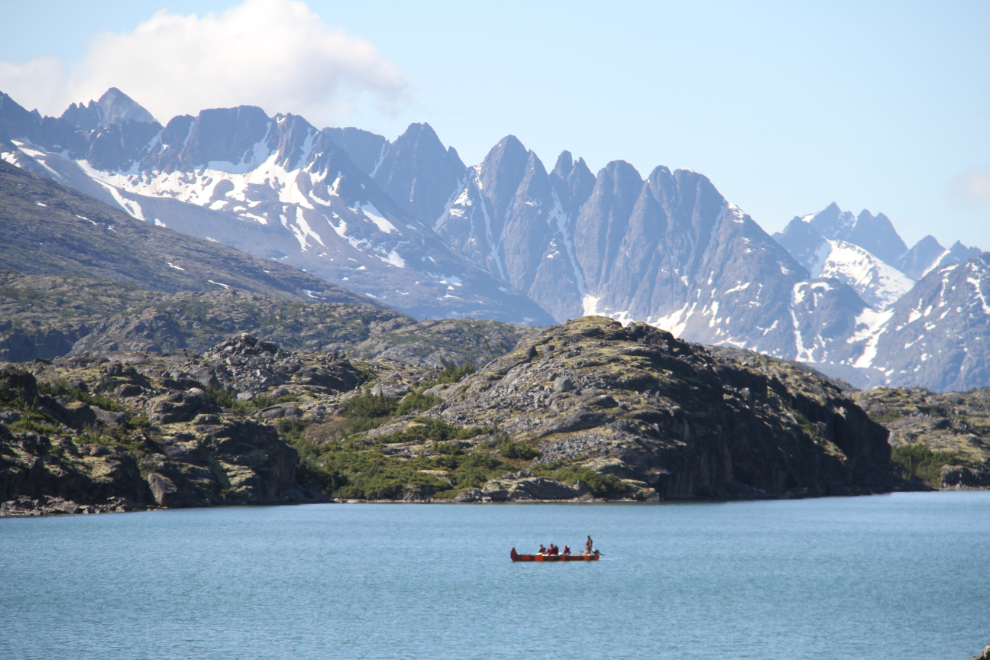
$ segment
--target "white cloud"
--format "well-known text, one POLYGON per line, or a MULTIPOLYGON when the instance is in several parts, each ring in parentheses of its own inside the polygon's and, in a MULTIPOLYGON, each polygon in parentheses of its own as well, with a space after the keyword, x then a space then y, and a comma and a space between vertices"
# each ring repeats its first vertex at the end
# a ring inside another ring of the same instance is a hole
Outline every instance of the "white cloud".
POLYGON ((952 180, 951 185, 953 194, 956 199, 966 205, 970 206, 983 203, 990 203, 990 167, 984 166, 973 166, 952 180))
POLYGON ((53 57, 34 58, 23 65, 0 61, 0 88, 28 109, 36 107, 44 114, 59 115, 70 103, 97 98, 110 87, 117 87, 146 108, 163 124, 177 114, 196 114, 200 109, 256 104, 269 113, 294 112, 320 127, 344 119, 351 105, 370 95, 386 113, 406 104, 409 93, 408 77, 366 40, 329 27, 302 2, 289 0, 247 0, 241 5, 220 14, 182 16, 162 10, 128 34, 98 34, 81 60, 70 64, 53 57))

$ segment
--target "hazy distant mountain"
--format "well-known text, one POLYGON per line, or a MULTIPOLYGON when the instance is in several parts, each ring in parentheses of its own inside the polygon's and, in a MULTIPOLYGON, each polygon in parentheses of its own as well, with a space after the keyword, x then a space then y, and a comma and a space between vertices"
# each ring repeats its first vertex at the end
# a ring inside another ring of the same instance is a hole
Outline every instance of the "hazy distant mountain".
POLYGON ((922 239, 900 258, 894 265, 909 276, 917 279, 921 278, 933 269, 965 261, 982 253, 977 247, 968 247, 958 241, 949 249, 943 248, 933 236, 929 235, 922 239))
POLYGON ((874 309, 883 309, 896 301, 914 285, 915 281, 861 245, 881 246, 893 243, 894 249, 881 250, 893 255, 903 244, 884 214, 874 217, 865 211, 860 214, 861 222, 850 213, 841 211, 834 203, 818 214, 794 218, 783 231, 774 235, 775 239, 815 277, 835 278, 849 285, 874 309), (859 244, 836 238, 835 236, 855 237, 859 244), (820 230, 833 237, 828 239, 820 230))
POLYGON ((821 310, 842 307, 849 334, 855 332, 857 315, 866 307, 853 291, 837 280, 829 283, 828 297, 819 286, 806 301, 795 290, 810 275, 745 214, 727 202, 704 176, 685 170, 656 169, 645 182, 631 165, 620 160, 609 164, 595 177, 583 161, 564 151, 551 172, 512 135, 501 140, 477 167, 462 169, 454 162, 445 178, 426 179, 430 171, 442 171, 452 161, 433 132, 413 126, 418 151, 406 148, 402 167, 393 161, 389 168, 403 171, 403 181, 412 182, 394 192, 414 205, 430 197, 429 218, 440 207, 439 200, 450 200, 434 226, 443 239, 490 272, 511 282, 560 321, 586 314, 602 314, 625 320, 645 320, 697 341, 745 346, 791 359, 816 344, 811 335, 827 337, 816 341, 831 351, 840 334, 821 310), (798 335, 809 335, 804 345, 797 341, 798 335))
MULTIPOLYGON (((162 124, 115 88, 93 103, 71 106, 61 118, 43 118, 0 96, 0 157, 25 169, 43 174, 127 211, 131 216, 293 265, 420 317, 468 316, 540 325, 592 313, 651 323, 694 341, 748 348, 784 358, 810 362, 823 371, 862 385, 907 378, 906 382, 938 388, 951 380, 935 368, 906 371, 898 360, 930 360, 891 339, 904 329, 892 325, 933 274, 981 253, 958 242, 948 251, 929 236, 908 250, 887 216, 863 211, 855 216, 833 204, 817 214, 796 217, 772 238, 700 173, 657 167, 645 179, 630 164, 615 160, 593 175, 583 160, 563 151, 551 171, 513 135, 505 136, 476 167, 465 166, 454 148, 443 144, 429 124, 413 124, 394 141, 356 128, 317 129, 293 114, 270 117, 253 107, 206 110, 162 124)), ((951 314, 925 322, 934 349, 950 348, 958 325, 951 314)), ((956 307, 968 309, 980 299, 977 290, 959 290, 956 307)))
POLYGON ((894 386, 912 386, 923 382, 929 389, 964 391, 990 382, 990 297, 990 252, 965 261, 936 268, 923 277, 913 289, 885 312, 883 324, 863 342, 863 351, 857 359, 847 362, 852 366, 882 372, 882 382, 894 386))
POLYGON ((881 213, 874 217, 868 210, 863 210, 857 217, 847 211, 843 211, 833 202, 823 211, 800 219, 826 239, 844 241, 861 247, 888 263, 893 263, 907 251, 907 247, 887 217, 881 213))
POLYGON ((117 205, 135 217, 287 263, 421 317, 467 316, 522 323, 548 324, 552 319, 535 303, 463 257, 390 198, 331 137, 346 141, 366 167, 373 161, 395 175, 389 183, 401 181, 401 157, 394 168, 382 158, 382 152, 397 146, 358 130, 318 130, 299 117, 288 115, 270 118, 256 107, 204 110, 197 116, 177 116, 162 127, 119 91, 112 90, 94 104, 70 107, 63 119, 41 118, 26 112, 6 96, 0 110, 0 123, 17 149, 3 157, 19 165, 37 165, 51 177, 117 205), (89 125, 101 118, 101 128, 86 131, 75 124, 89 125))

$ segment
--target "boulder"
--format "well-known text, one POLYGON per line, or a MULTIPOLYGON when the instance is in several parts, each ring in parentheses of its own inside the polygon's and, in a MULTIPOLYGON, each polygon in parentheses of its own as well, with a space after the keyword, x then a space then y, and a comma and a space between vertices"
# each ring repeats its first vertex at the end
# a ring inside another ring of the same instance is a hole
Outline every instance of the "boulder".
POLYGON ((192 388, 184 392, 176 392, 168 394, 153 401, 150 406, 149 416, 154 423, 166 424, 190 421, 202 412, 220 412, 217 408, 211 405, 208 398, 203 390, 198 388, 192 388))
POLYGON ((477 502, 483 500, 483 492, 479 489, 471 489, 458 495, 454 499, 455 502, 477 502))
POLYGON ((372 394, 379 396, 383 395, 387 397, 397 398, 404 396, 410 392, 410 387, 400 384, 391 384, 377 383, 372 390, 372 394))
POLYGON ((588 489, 582 484, 572 486, 550 479, 533 476, 527 469, 516 474, 510 473, 497 480, 491 480, 486 483, 482 492, 483 497, 492 501, 521 500, 567 500, 581 497, 589 493, 588 489))
POLYGON ((173 497, 177 490, 176 486, 168 477, 155 473, 149 473, 147 477, 148 484, 155 501, 161 506, 168 506, 172 503, 173 497))
POLYGON ((8 366, 0 369, 0 402, 7 402, 22 401, 30 405, 36 404, 39 397, 36 379, 31 373, 16 367, 8 366))

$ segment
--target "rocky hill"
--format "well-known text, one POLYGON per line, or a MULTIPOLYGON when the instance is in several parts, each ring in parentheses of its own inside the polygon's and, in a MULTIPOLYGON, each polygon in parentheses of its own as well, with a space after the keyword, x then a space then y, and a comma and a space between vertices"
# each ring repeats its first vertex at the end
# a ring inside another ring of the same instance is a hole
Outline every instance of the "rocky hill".
POLYGON ((906 470, 905 476, 925 482, 934 487, 948 489, 990 488, 990 388, 940 394, 921 388, 876 388, 854 393, 852 397, 873 419, 883 424, 890 432, 889 440, 898 463, 906 470))
POLYGON ((0 378, 0 497, 5 515, 242 503, 312 501, 332 496, 367 499, 449 500, 670 499, 794 497, 880 492, 909 486, 894 474, 886 432, 837 388, 813 375, 768 358, 719 356, 640 323, 626 328, 608 318, 583 318, 532 336, 479 371, 447 362, 442 370, 389 360, 350 360, 338 354, 291 352, 247 335, 235 336, 202 353, 83 355, 3 367, 0 378))
POLYGON ((133 352, 169 353, 184 349, 199 354, 232 334, 245 331, 289 349, 330 352, 344 351, 358 358, 392 358, 439 368, 443 360, 459 362, 470 361, 483 363, 511 349, 530 329, 491 321, 459 320, 418 321, 396 311, 356 304, 308 302, 237 290, 161 292, 92 279, 49 275, 27 275, 13 271, 0 271, 0 360, 19 362, 71 354, 133 352))

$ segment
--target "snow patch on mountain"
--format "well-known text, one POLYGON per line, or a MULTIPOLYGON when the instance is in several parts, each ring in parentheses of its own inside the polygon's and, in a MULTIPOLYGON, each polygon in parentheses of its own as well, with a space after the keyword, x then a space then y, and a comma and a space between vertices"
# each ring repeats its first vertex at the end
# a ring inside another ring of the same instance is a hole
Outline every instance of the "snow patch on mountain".
POLYGON ((362 213, 370 220, 383 232, 390 235, 393 231, 397 231, 396 227, 383 216, 371 202, 362 204, 359 208, 362 213))
POLYGON ((915 281, 862 248, 853 244, 839 240, 829 240, 817 253, 824 256, 811 271, 812 277, 835 278, 846 283, 856 290, 866 303, 877 309, 882 309, 891 305, 914 286, 915 281))
POLYGON ((864 309, 862 313, 856 317, 855 333, 847 342, 851 344, 864 343, 862 353, 852 362, 852 366, 863 369, 872 367, 877 354, 877 345, 886 325, 893 315, 894 311, 889 309, 880 312, 870 309, 864 309))

